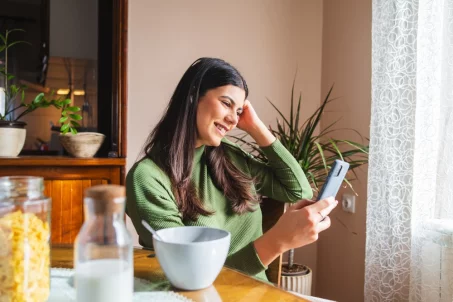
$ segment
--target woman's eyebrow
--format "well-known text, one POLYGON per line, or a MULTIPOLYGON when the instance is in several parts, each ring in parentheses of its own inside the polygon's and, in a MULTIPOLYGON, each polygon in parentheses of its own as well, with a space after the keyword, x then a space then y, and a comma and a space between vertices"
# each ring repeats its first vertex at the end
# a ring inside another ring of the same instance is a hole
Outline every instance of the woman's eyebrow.
MULTIPOLYGON (((224 95, 223 95, 219 97, 224 98, 225 98, 231 101, 233 105, 236 105, 236 103, 231 97, 224 95)), ((241 110, 243 109, 241 108, 237 108, 241 110)))

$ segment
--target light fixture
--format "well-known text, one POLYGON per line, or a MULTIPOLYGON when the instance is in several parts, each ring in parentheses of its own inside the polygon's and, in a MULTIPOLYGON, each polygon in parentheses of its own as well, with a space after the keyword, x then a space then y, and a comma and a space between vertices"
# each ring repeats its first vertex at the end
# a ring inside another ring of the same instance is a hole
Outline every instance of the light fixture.
POLYGON ((74 95, 79 96, 83 96, 85 95, 85 91, 83 90, 74 90, 74 95))
POLYGON ((57 91, 57 95, 67 95, 70 91, 70 89, 58 89, 57 91))

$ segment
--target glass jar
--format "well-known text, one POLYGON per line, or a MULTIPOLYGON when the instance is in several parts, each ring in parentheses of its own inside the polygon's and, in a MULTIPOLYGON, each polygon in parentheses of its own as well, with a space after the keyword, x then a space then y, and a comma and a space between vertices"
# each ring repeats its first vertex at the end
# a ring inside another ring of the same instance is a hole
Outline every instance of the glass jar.
POLYGON ((132 239, 126 228, 124 212, 125 206, 125 187, 116 185, 100 185, 88 188, 85 192, 84 204, 86 211, 86 219, 76 239, 75 244, 74 258, 76 295, 77 301, 94 301, 123 302, 132 301, 133 291, 133 260, 132 239))
POLYGON ((44 186, 43 177, 15 176, 10 177, 0 177, 0 297, 2 301, 47 301, 50 290, 50 209, 50 198, 43 196, 44 186))

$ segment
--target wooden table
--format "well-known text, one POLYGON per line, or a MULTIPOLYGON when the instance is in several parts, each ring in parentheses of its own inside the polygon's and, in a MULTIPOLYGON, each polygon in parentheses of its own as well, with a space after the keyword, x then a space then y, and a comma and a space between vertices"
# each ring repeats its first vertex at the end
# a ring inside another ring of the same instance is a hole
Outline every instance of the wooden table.
MULTIPOLYGON (((134 249, 134 273, 135 277, 142 278, 150 281, 156 286, 156 290, 171 290, 195 301, 221 301, 225 302, 230 301, 242 301, 246 302, 253 301, 307 301, 285 291, 266 283, 257 280, 234 270, 224 267, 215 281, 213 286, 206 289, 195 291, 184 291, 171 287, 162 270, 157 260, 154 256, 154 252, 141 249, 134 249)), ((72 246, 53 246, 51 256, 52 267, 73 268, 73 250, 72 246)))

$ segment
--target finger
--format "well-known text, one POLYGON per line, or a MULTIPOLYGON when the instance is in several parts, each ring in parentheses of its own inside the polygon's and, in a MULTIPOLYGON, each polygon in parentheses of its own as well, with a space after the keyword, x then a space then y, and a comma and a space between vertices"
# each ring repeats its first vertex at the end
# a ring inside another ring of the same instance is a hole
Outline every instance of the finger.
POLYGON ((325 218, 316 225, 316 229, 318 233, 319 233, 327 229, 331 226, 331 220, 329 216, 326 216, 325 218))
POLYGON ((321 207, 317 204, 321 202, 322 201, 319 201, 313 205, 308 207, 313 216, 314 214, 315 216, 315 222, 319 223, 319 222, 323 221, 324 217, 328 216, 335 207, 337 206, 338 202, 332 198, 332 200, 327 199, 323 200, 322 199, 323 205, 325 207, 321 207))
POLYGON ((291 205, 289 209, 294 210, 298 210, 310 205, 311 205, 315 202, 314 201, 306 199, 303 199, 291 205))
POLYGON ((313 212, 318 212, 323 211, 324 216, 325 215, 329 215, 327 214, 336 206, 337 202, 333 197, 329 197, 316 202, 316 203, 310 206, 311 210, 315 211, 313 212), (328 208, 331 208, 330 211, 327 211, 328 208))
POLYGON ((323 216, 324 217, 325 217, 329 215, 334 208, 338 205, 338 201, 336 200, 334 200, 334 203, 329 205, 328 207, 318 212, 323 216))

